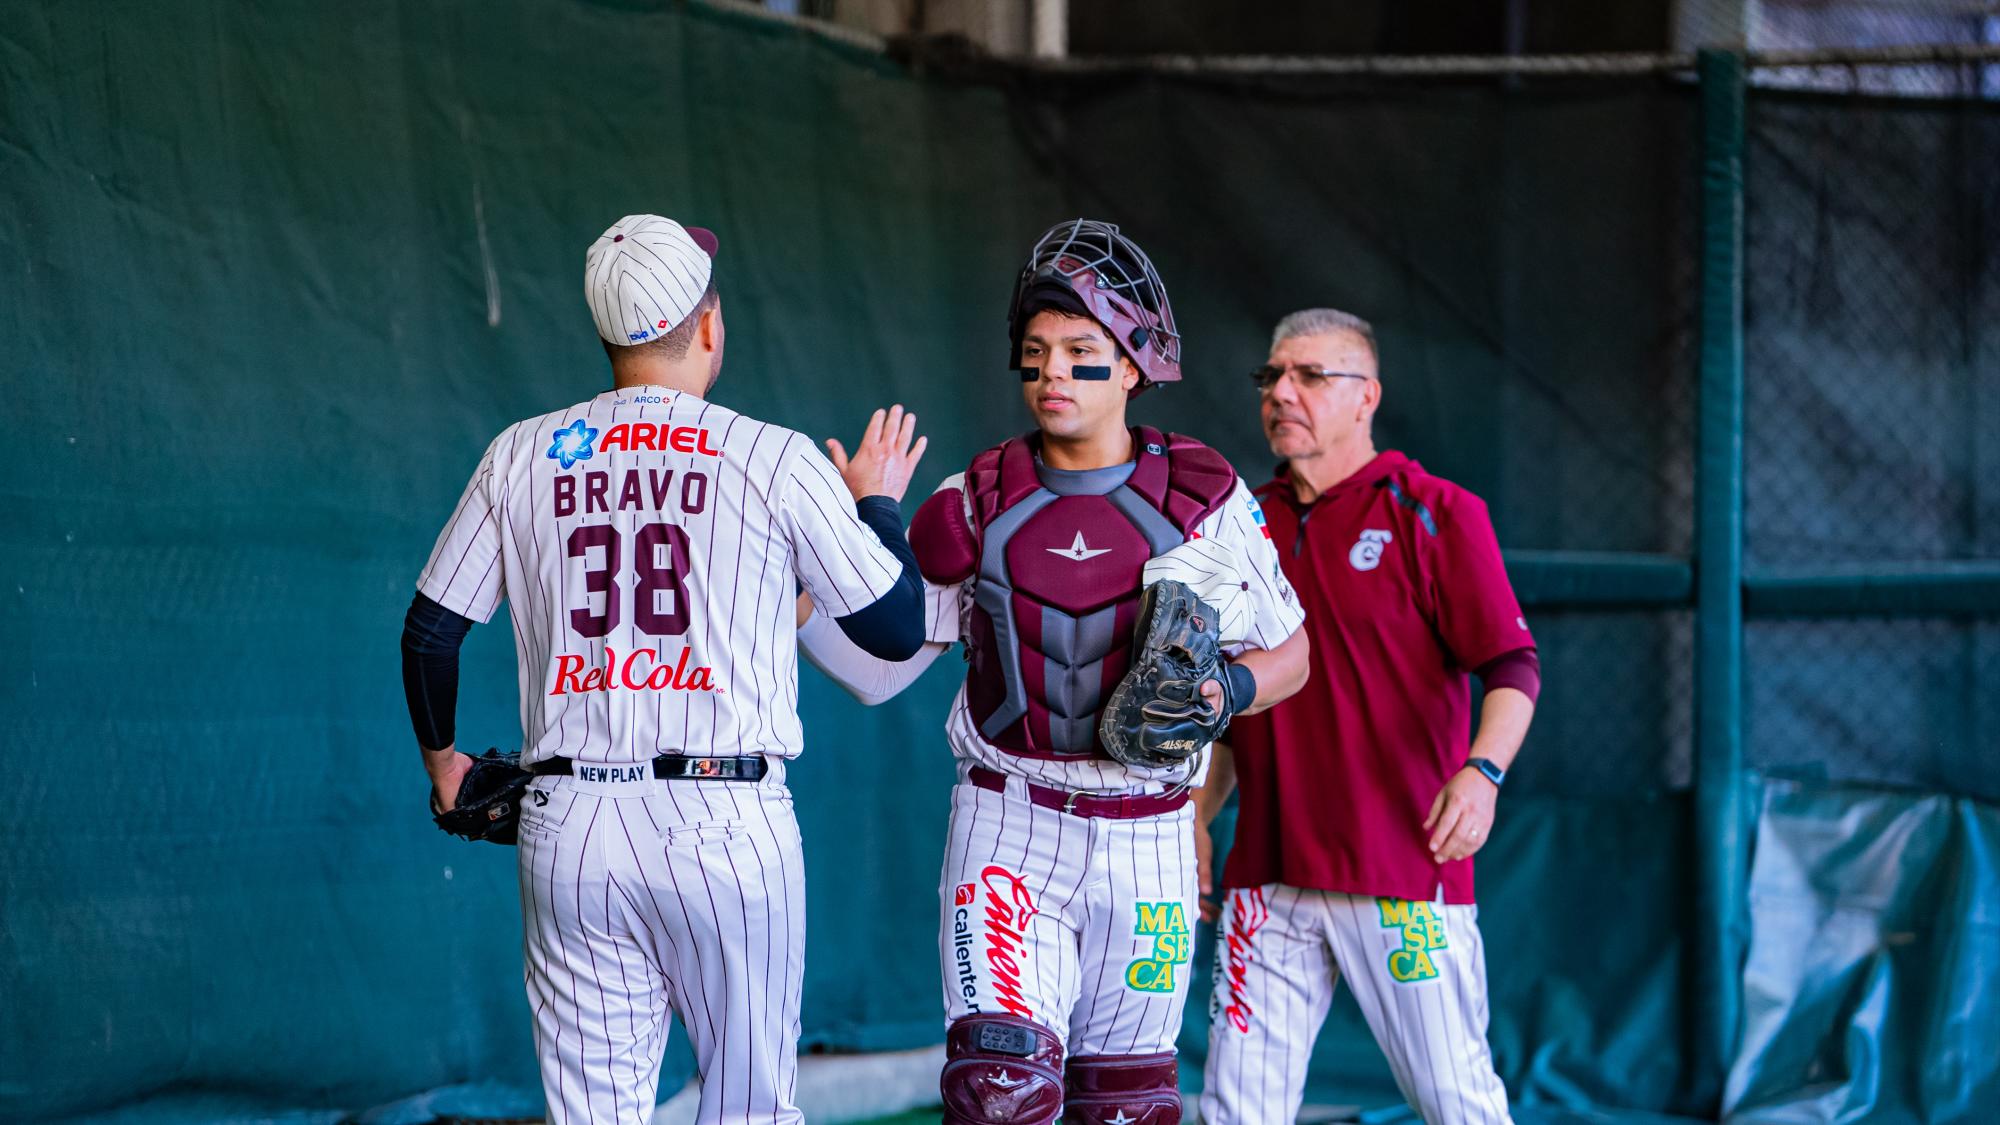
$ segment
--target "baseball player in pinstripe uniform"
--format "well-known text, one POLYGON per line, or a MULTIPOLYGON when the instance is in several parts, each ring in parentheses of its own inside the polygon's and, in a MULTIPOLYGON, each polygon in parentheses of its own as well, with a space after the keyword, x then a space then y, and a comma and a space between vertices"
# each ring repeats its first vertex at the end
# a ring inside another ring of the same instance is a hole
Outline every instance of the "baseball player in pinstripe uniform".
POLYGON ((952 642, 967 646, 968 672, 947 721, 947 738, 960 761, 941 885, 941 939, 948 1060, 941 1079, 946 1121, 958 1125, 1054 1122, 1161 1125, 1181 1119, 1174 1046, 1181 1024, 1196 903, 1188 786, 1202 780, 1200 750, 1168 766, 1132 766, 1110 757, 1099 736, 1099 713, 1131 662, 1142 589, 1167 577, 1186 583, 1215 611, 1235 661, 1201 690, 1222 713, 1262 708, 1298 689, 1307 667, 1300 611, 1264 531, 1257 503, 1223 458, 1193 439, 1126 424, 1127 400, 1153 384, 1179 379, 1179 340, 1163 286, 1144 253, 1110 225, 1081 219, 1052 228, 1037 244, 1017 283, 1009 315, 1012 357, 1036 430, 979 455, 920 508, 910 533, 929 591, 928 643, 919 658, 895 665, 865 656, 823 618, 809 620, 800 636, 810 658, 866 701, 887 699, 952 642))
POLYGON ((470 759, 453 751, 457 649, 467 629, 508 602, 519 662, 522 765, 537 776, 520 801, 519 852, 527 987, 551 1123, 645 1122, 652 1116, 670 1009, 688 1029, 701 1074, 700 1122, 799 1122, 793 1101, 802 976, 804 876, 785 768, 803 744, 796 708, 795 590, 802 584, 850 642, 882 659, 908 658, 922 640, 922 591, 897 504, 922 446, 901 410, 878 414, 841 476, 804 435, 739 414, 707 398, 721 367, 725 328, 713 278, 714 235, 655 215, 629 215, 607 230, 587 252, 586 295, 615 376, 612 390, 508 427, 489 445, 422 573, 405 628, 405 683, 437 809, 450 809, 470 759))
POLYGON ((1281 321, 1267 363, 1253 373, 1272 450, 1286 461, 1259 491, 1282 562, 1307 607, 1315 670, 1305 689, 1278 707, 1234 725, 1196 802, 1207 892, 1207 826, 1234 785, 1241 793, 1236 839, 1227 864, 1202 1117, 1210 1125, 1249 1125, 1296 1120, 1312 1041, 1339 979, 1346 979, 1406 1098, 1431 1125, 1507 1122, 1508 1103, 1486 1042, 1487 996, 1470 858, 1488 839, 1500 785, 1528 729, 1540 683, 1535 645, 1507 577, 1487 510, 1478 497, 1394 451, 1376 451, 1370 428, 1382 394, 1373 328, 1350 314, 1316 308, 1281 321), (1471 743, 1468 674, 1477 672, 1486 690, 1480 726, 1471 743))

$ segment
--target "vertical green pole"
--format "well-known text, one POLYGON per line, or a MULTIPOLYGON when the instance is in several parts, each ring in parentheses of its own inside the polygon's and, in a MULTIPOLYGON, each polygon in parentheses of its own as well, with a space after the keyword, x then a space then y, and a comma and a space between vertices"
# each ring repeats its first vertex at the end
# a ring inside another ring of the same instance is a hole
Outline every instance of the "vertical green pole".
POLYGON ((1742 612, 1744 405, 1743 323, 1745 63, 1737 52, 1708 50, 1699 55, 1702 167, 1700 343, 1696 485, 1695 755, 1695 891, 1687 1056, 1691 1092, 1701 1105, 1720 1107, 1726 1073, 1739 1045, 1742 1000, 1741 973, 1746 945, 1747 823, 1742 714, 1743 617, 1742 612))

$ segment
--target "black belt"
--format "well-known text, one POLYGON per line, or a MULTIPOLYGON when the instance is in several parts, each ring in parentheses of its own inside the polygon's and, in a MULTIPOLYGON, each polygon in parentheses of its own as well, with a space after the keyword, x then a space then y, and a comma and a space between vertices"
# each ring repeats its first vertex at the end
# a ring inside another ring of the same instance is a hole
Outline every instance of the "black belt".
POLYGON ((528 770, 536 776, 570 776, 585 780, 643 780, 643 778, 614 776, 621 771, 631 771, 650 764, 652 778, 756 782, 764 778, 769 768, 767 760, 760 756, 724 757, 692 757, 676 755, 662 755, 647 763, 624 763, 620 764, 581 762, 565 757, 554 757, 533 764, 528 770), (593 771, 606 771, 603 777, 590 776, 593 771))

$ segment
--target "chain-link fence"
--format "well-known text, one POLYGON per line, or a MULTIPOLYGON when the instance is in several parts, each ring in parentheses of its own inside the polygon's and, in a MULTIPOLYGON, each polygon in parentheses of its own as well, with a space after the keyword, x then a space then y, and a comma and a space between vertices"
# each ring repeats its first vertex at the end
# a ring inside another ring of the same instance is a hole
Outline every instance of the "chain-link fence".
MULTIPOLYGON (((1750 584, 1873 587, 1878 617, 1799 615, 1750 622, 1747 629, 1747 762, 1773 775, 1893 785, 2000 799, 2000 758, 1991 753, 2000 705, 2000 606, 1967 604, 1954 616, 1925 612, 1924 591, 2000 559, 2000 104, 1971 98, 1832 96, 1757 89, 1749 97, 1745 162, 1746 569, 1750 584)), ((1884 81, 1879 87, 1928 88, 1923 81, 1884 81)), ((1935 79, 1935 67, 1906 68, 1935 79)))

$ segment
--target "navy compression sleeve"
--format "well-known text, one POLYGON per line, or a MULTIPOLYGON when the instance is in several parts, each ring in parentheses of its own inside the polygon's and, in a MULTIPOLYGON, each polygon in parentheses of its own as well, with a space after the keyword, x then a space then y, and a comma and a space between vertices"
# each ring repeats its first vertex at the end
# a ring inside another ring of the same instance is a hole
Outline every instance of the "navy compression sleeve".
POLYGON ((924 584, 906 536, 898 502, 886 496, 872 495, 856 501, 857 516, 872 529, 903 567, 896 584, 878 599, 854 613, 833 619, 852 642, 863 650, 880 659, 899 662, 914 656, 924 643, 924 584))
POLYGON ((455 740, 455 708, 458 683, 458 656, 461 645, 473 621, 455 613, 419 592, 407 612, 401 641, 403 683, 415 738, 422 747, 435 750, 451 746, 455 740))

